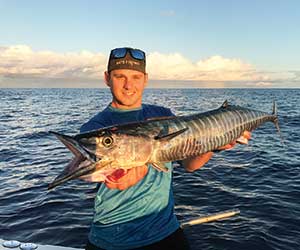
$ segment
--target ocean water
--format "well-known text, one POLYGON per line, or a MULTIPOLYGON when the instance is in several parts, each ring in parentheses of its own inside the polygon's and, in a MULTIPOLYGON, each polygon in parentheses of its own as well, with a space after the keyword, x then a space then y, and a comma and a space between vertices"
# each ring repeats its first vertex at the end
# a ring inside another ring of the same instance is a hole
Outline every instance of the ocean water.
MULTIPOLYGON (((186 228, 185 232, 193 249, 219 250, 253 250, 300 250, 300 89, 150 89, 145 92, 144 103, 158 104, 169 107, 178 115, 205 111, 219 107, 225 99, 234 104, 271 112, 273 99, 277 102, 281 129, 285 143, 283 147, 273 123, 266 124, 254 131, 249 145, 239 145, 229 151, 218 153, 201 169, 193 173, 186 173, 181 167, 174 170, 174 191, 177 217, 184 221, 208 214, 233 209, 240 209, 240 215, 223 220, 186 228)), ((47 191, 46 186, 63 168, 71 157, 69 151, 47 131, 52 130, 73 135, 78 132, 79 127, 93 115, 104 108, 111 99, 108 89, 0 89, 0 238, 45 244, 79 247, 84 247, 92 217, 96 185, 77 180, 71 181, 51 191, 47 191)))

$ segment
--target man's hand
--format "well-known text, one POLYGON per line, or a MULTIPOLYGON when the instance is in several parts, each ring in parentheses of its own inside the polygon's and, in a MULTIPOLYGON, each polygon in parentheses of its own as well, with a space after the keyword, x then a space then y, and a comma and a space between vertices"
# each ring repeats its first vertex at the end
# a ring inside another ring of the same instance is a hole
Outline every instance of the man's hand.
POLYGON ((106 177, 105 184, 108 188, 115 189, 124 190, 134 185, 144 178, 147 173, 148 173, 148 169, 147 165, 142 165, 144 166, 140 166, 132 168, 127 170, 121 169, 116 170, 114 173, 106 177))
POLYGON ((147 165, 145 165, 136 167, 127 170, 123 169, 118 169, 114 171, 111 175, 106 176, 101 173, 97 172, 97 171, 93 173, 79 177, 82 180, 89 182, 104 182, 107 187, 109 188, 123 190, 128 188, 134 185, 138 182, 148 173, 148 168, 147 165))
POLYGON ((220 150, 228 150, 233 148, 236 144, 236 143, 243 144, 248 144, 248 141, 251 137, 251 132, 247 131, 244 131, 242 135, 243 136, 240 136, 237 140, 230 143, 226 145, 219 148, 217 149, 220 150))
MULTIPOLYGON (((199 156, 192 158, 187 159, 183 161, 183 164, 185 168, 188 172, 192 172, 200 168, 204 165, 210 160, 213 155, 213 152, 208 152, 199 156)), ((220 150, 227 150, 232 149, 235 145, 236 143, 243 144, 248 144, 248 141, 251 137, 251 133, 248 131, 244 131, 244 133, 236 140, 231 143, 228 144, 217 149, 220 150)))

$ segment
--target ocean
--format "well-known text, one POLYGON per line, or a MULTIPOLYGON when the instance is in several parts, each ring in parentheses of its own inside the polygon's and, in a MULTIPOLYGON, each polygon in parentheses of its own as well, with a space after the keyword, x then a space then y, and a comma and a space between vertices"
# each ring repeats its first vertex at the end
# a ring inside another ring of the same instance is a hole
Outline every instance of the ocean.
MULTIPOLYGON (((268 122, 253 132, 249 145, 237 145, 234 149, 217 153, 204 167, 193 173, 188 173, 179 167, 174 170, 174 181, 175 211, 180 221, 185 221, 209 214, 239 208, 240 214, 231 218, 186 228, 185 232, 193 250, 220 250, 296 250, 300 248, 300 89, 147 89, 144 95, 144 102, 169 107, 177 115, 196 113, 218 108, 226 98, 230 103, 268 112, 272 111, 273 99, 277 102, 280 127, 284 141, 283 145, 274 125, 268 122)), ((80 126, 92 116, 103 109, 111 100, 109 89, 0 89, 0 238, 45 244, 75 247, 81 247, 85 245, 93 213, 93 201, 96 190, 96 184, 75 180, 49 191, 46 187, 64 167, 71 157, 71 153, 52 135, 47 132, 51 130, 72 135, 78 133, 80 126)))

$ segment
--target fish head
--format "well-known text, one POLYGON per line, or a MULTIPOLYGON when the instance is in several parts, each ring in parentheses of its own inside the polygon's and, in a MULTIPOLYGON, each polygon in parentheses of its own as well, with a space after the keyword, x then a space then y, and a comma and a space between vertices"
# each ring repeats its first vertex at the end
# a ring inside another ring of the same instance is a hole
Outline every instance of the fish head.
POLYGON ((78 143, 80 144, 82 148, 95 157, 94 159, 97 163, 97 167, 98 171, 101 169, 113 168, 116 169, 121 168, 126 169, 134 167, 143 165, 147 163, 151 155, 153 149, 153 145, 152 141, 148 135, 142 134, 135 134, 121 133, 108 130, 99 135, 89 136, 78 139, 78 143))
POLYGON ((55 178, 53 182, 49 184, 48 189, 51 189, 70 180, 95 173, 96 171, 98 176, 103 175, 103 182, 108 174, 109 175, 118 169, 128 169, 146 164, 150 158, 153 150, 153 140, 148 136, 144 134, 134 134, 122 133, 110 130, 101 130, 95 132, 80 134, 73 137, 53 132, 56 136, 75 156, 65 168, 62 173, 55 178))

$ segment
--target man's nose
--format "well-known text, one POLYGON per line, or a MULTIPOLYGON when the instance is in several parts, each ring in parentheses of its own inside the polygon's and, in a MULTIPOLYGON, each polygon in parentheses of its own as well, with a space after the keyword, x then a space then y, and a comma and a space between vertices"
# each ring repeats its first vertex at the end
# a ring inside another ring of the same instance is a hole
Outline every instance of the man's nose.
POLYGON ((124 86, 125 89, 130 89, 134 86, 133 85, 130 79, 126 79, 124 86))

